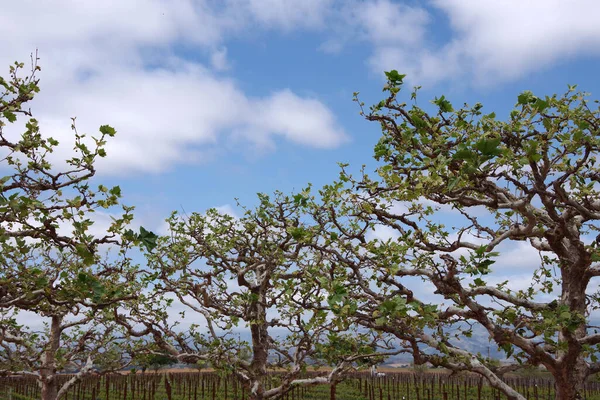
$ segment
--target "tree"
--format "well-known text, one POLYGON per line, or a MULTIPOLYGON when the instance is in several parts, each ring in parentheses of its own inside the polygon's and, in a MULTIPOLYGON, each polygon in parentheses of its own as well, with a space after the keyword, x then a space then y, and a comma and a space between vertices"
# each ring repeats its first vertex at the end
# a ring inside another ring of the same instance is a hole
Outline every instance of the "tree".
POLYGON ((355 366, 361 352, 373 352, 372 348, 360 344, 373 339, 364 335, 346 336, 347 324, 330 313, 325 301, 327 292, 318 279, 322 267, 319 254, 308 246, 319 235, 302 222, 300 211, 306 199, 301 194, 293 197, 277 194, 272 198, 266 195, 259 195, 260 205, 254 210, 245 210, 244 216, 239 219, 212 209, 205 214, 193 213, 187 219, 175 214, 168 220, 172 235, 160 238, 156 250, 148 259, 159 280, 153 299, 144 300, 143 304, 159 304, 158 296, 165 295, 178 300, 185 308, 181 319, 195 322, 189 329, 182 329, 170 322, 166 311, 157 319, 160 310, 141 307, 132 309, 120 317, 121 323, 129 328, 131 334, 140 337, 153 337, 145 351, 163 352, 185 363, 208 361, 215 369, 236 374, 248 391, 250 399, 280 398, 296 386, 334 383, 355 366), (338 351, 334 368, 315 377, 301 378, 301 374, 310 365, 319 361, 319 355, 326 353, 318 345, 324 340, 329 340, 332 346, 343 339, 355 343, 344 352, 338 351), (265 387, 264 377, 274 367, 281 371, 279 384, 272 388, 265 387), (247 342, 239 336, 240 330, 246 330, 250 337, 247 342), (136 324, 144 328, 135 330, 136 324))
POLYGON ((41 388, 41 398, 45 400, 63 399, 70 387, 86 376, 97 371, 108 372, 119 370, 130 363, 131 359, 127 353, 129 347, 125 333, 113 320, 114 310, 121 305, 136 298, 144 285, 137 266, 131 264, 124 254, 113 261, 98 261, 88 266, 79 255, 72 251, 63 250, 57 251, 53 246, 31 245, 22 242, 12 248, 5 247, 0 258, 0 282, 18 282, 17 284, 3 285, 3 300, 7 299, 0 308, 0 375, 29 375, 36 378, 41 388), (58 374, 67 370, 76 371, 70 379, 63 381, 58 374), (17 318, 25 311, 28 323, 23 323, 24 318, 17 318))
MULTIPOLYGON (((315 344, 315 348, 317 351, 317 358, 323 364, 333 368, 342 363, 347 362, 349 355, 355 355, 351 358, 358 368, 365 369, 370 366, 372 372, 377 364, 384 361, 386 357, 382 354, 377 352, 384 347, 390 349, 382 343, 377 335, 373 337, 371 332, 362 332, 358 330, 348 332, 341 334, 337 332, 331 332, 326 336, 322 338, 320 342, 315 344)), ((335 400, 337 397, 337 384, 341 382, 346 376, 340 375, 330 381, 330 400, 335 400)))
POLYGON ((72 385, 96 368, 110 371, 120 368, 130 360, 122 356, 126 344, 119 326, 113 323, 114 309, 120 304, 134 299, 143 286, 142 271, 132 263, 126 253, 134 246, 142 245, 149 249, 154 245, 155 236, 141 227, 139 235, 125 229, 132 220, 132 207, 123 206, 123 213, 114 217, 108 230, 99 236, 91 235, 90 230, 94 223, 93 213, 119 205, 120 187, 109 188, 101 185, 93 191, 88 180, 95 174, 95 160, 106 155, 104 148, 107 138, 115 135, 115 129, 101 125, 99 136, 91 138, 91 148, 85 135, 78 133, 74 125, 75 141, 74 156, 66 161, 64 170, 51 165, 47 157, 59 145, 55 139, 42 136, 37 122, 25 105, 39 90, 36 73, 40 70, 35 57, 30 76, 22 79, 18 74, 23 65, 18 63, 10 67, 10 80, 0 79, 0 147, 4 149, 3 168, 8 174, 0 179, 0 375, 30 374, 38 379, 44 400, 60 399, 72 385), (15 123, 19 114, 30 117, 20 138, 12 139, 6 131, 7 123, 15 123), (44 327, 35 327, 31 318, 26 325, 17 317, 25 312, 35 316, 34 321, 46 323, 44 327), (71 367, 79 371, 70 379, 63 383, 57 373, 71 367), (102 259, 98 253, 98 244, 110 244, 114 251, 102 259))
POLYGON ((177 361, 177 360, 169 356, 163 354, 143 353, 137 353, 134 358, 132 364, 140 367, 143 374, 148 368, 153 369, 156 371, 164 367, 174 365, 177 361))
MULTIPOLYGON (((502 374, 515 366, 499 367, 482 355, 469 352, 464 338, 483 331, 515 364, 542 365, 554 376, 557 399, 577 399, 587 377, 600 371, 598 356, 600 336, 593 324, 600 297, 591 281, 600 275, 600 237, 595 237, 600 227, 600 170, 596 162, 600 148, 600 110, 572 86, 563 96, 539 97, 524 91, 506 121, 497 120, 494 113, 484 114, 481 103, 456 110, 444 96, 434 99, 435 112, 398 101, 404 75, 388 71, 387 98, 366 112, 358 99, 363 116, 380 124, 384 133, 375 147, 375 158, 381 162, 375 179, 364 172, 356 180, 343 165, 339 181, 321 190, 322 200, 313 204, 311 213, 332 239, 318 248, 338 269, 338 281, 353 289, 337 302, 348 305, 346 314, 362 325, 396 337, 399 345, 413 354, 416 364, 429 363, 456 371, 467 370, 480 374, 511 399, 525 398, 501 379, 502 374), (539 252, 530 287, 518 290, 510 281, 494 283, 494 265, 515 242, 539 252), (420 296, 414 285, 422 280, 433 286, 436 293, 427 298, 420 296), (384 229, 392 233, 390 239, 372 239, 373 229, 384 229)), ((410 97, 416 100, 417 88, 410 97)))

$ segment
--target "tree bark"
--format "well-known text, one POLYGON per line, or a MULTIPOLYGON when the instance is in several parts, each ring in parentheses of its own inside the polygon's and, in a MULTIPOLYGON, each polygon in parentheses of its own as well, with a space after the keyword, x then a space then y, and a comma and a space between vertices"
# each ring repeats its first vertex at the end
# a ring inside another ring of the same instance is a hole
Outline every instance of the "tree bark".
POLYGON ((256 300, 250 304, 248 316, 250 321, 250 328, 252 340, 252 347, 253 355, 250 367, 250 371, 252 378, 252 385, 250 392, 249 400, 264 400, 265 387, 262 382, 261 378, 265 376, 267 372, 268 354, 268 349, 269 341, 266 312, 264 305, 265 300, 266 280, 263 275, 263 281, 259 281, 257 285, 251 289, 252 293, 256 296, 256 300))
POLYGON ((556 391, 555 400, 570 400, 583 399, 582 395, 585 378, 585 370, 583 374, 578 370, 566 370, 566 369, 555 375, 555 387, 556 391))
POLYGON ((41 400, 56 400, 58 393, 58 387, 55 376, 42 381, 41 400))
POLYGON ((58 384, 56 380, 56 354, 59 348, 60 344, 61 327, 62 317, 54 315, 51 318, 48 347, 45 352, 42 358, 42 363, 40 371, 40 377, 42 386, 41 395, 41 400, 57 400, 58 396, 58 384))
MULTIPOLYGON (((561 264, 562 287, 560 303, 568 306, 570 312, 585 316, 586 312, 586 291, 590 278, 587 272, 591 263, 590 257, 583 248, 583 243, 579 240, 579 236, 567 240, 561 235, 559 240, 549 241, 555 252, 559 257, 561 264)), ((577 328, 570 332, 563 328, 558 335, 559 341, 567 344, 566 350, 557 352, 557 360, 556 367, 551 370, 555 380, 555 387, 556 391, 555 400, 572 400, 581 398, 589 369, 587 364, 581 353, 581 346, 578 340, 586 336, 586 323, 584 319, 577 328)), ((571 226, 567 231, 576 231, 576 226, 571 226)))

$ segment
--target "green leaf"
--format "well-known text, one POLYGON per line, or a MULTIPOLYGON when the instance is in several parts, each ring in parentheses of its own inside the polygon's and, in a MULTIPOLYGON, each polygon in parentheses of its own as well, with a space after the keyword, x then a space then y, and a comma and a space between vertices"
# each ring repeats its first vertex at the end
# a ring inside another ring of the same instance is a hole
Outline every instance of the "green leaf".
POLYGON ((306 237, 308 234, 308 232, 302 227, 294 227, 289 232, 294 239, 299 241, 306 237))
POLYGON ((477 150, 479 150, 483 155, 492 157, 501 154, 501 149, 499 147, 501 140, 498 136, 498 138, 486 139, 482 139, 477 142, 475 146, 477 150))
POLYGON ((484 281, 480 278, 476 278, 475 280, 474 278, 474 285, 477 286, 485 286, 486 282, 484 281))
POLYGON ((529 158, 525 156, 519 158, 519 164, 522 166, 528 165, 530 162, 529 158))
POLYGON ((86 265, 90 265, 93 264, 94 260, 94 256, 93 252, 91 252, 85 244, 77 244, 75 247, 76 252, 78 256, 82 258, 82 260, 86 265))
POLYGON ((12 112, 8 111, 4 111, 3 114, 6 119, 11 123, 15 122, 17 118, 16 116, 17 115, 12 112))
POLYGON ((83 284, 87 283, 88 279, 88 275, 84 272, 79 272, 77 275, 77 280, 78 282, 83 284))
POLYGON ((385 156, 389 154, 389 151, 387 143, 386 143, 382 140, 380 140, 376 145, 374 149, 374 157, 379 160, 380 158, 385 156))
POLYGON ((306 206, 308 200, 306 196, 302 194, 297 194, 293 196, 293 198, 295 205, 300 206, 306 206))
POLYGON ((116 134, 116 130, 112 127, 108 125, 104 125, 100 126, 99 130, 101 133, 110 137, 112 137, 116 134))
POLYGON ((120 197, 121 195, 121 190, 119 186, 113 186, 109 191, 110 194, 115 196, 120 197))
POLYGON ((138 238, 140 241, 142 246, 144 246, 148 251, 152 251, 157 245, 157 242, 158 236, 152 232, 147 230, 143 227, 140 227, 140 232, 138 236, 138 238))
POLYGON ((453 156, 453 159, 460 160, 471 160, 475 159, 475 153, 468 149, 464 148, 465 149, 460 149, 455 152, 453 156))
POLYGON ((129 229, 126 229, 128 230, 124 231, 122 236, 124 239, 132 241, 137 239, 137 236, 133 230, 129 229))
POLYGON ((536 97, 534 95, 531 91, 523 91, 518 97, 518 104, 523 105, 525 105, 533 102, 536 101, 536 97))
POLYGON ((533 106, 533 108, 540 112, 541 112, 545 111, 548 107, 549 105, 548 101, 543 100, 539 98, 537 98, 534 103, 533 106))
POLYGON ((445 113, 454 111, 454 110, 451 103, 442 95, 439 99, 437 98, 434 99, 433 103, 437 105, 442 113, 445 113))
POLYGON ((407 76, 404 74, 399 74, 397 70, 393 70, 384 73, 389 81, 393 86, 397 86, 403 84, 403 79, 407 76))
POLYGON ((453 179, 453 180, 449 182, 448 186, 448 190, 451 191, 454 189, 460 180, 460 177, 458 176, 453 179))

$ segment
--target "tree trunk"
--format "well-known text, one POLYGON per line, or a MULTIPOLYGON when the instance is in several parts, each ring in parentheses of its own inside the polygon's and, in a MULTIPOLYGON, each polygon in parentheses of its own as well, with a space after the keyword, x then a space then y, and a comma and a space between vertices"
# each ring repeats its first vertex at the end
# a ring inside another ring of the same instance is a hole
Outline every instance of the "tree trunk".
POLYGON ((251 323, 250 328, 252 336, 253 357, 250 366, 252 379, 248 400, 263 400, 264 396, 265 388, 260 378, 266 376, 267 371, 268 351, 267 347, 268 343, 268 333, 265 324, 260 325, 255 323, 251 323))
POLYGON ((48 379, 42 381, 41 400, 57 400, 58 391, 58 387, 55 376, 53 376, 48 379))
POLYGON ((580 365, 573 368, 564 368, 554 374, 556 394, 555 397, 556 400, 569 400, 582 399, 583 390, 586 377, 586 370, 580 365))
POLYGON ((564 381, 560 382, 556 382, 556 393, 555 400, 571 400, 582 399, 581 391, 578 389, 578 385, 575 382, 564 381))
POLYGON ((263 281, 259 281, 259 284, 251 289, 252 294, 256 296, 256 300, 249 304, 247 318, 250 322, 250 329, 252 341, 252 359, 250 364, 250 368, 252 379, 252 384, 248 399, 251 400, 264 400, 265 387, 261 381, 261 378, 266 376, 267 372, 269 339, 266 312, 264 305, 266 301, 265 295, 266 287, 268 280, 267 275, 263 273, 263 281))
MULTIPOLYGON (((571 332, 563 328, 558 335, 559 342, 566 344, 566 349, 556 352, 557 366, 551 370, 555 380, 556 395, 555 400, 573 400, 582 398, 583 389, 588 373, 588 366, 581 354, 582 350, 578 340, 586 336, 586 324, 585 319, 571 332)), ((561 247, 555 244, 555 253, 559 255, 561 263, 562 291, 560 304, 567 305, 570 312, 582 316, 586 316, 586 291, 590 278, 586 272, 592 262, 586 252, 581 250, 582 244, 577 240, 567 241, 563 239, 560 243, 561 247)))
POLYGON ((60 344, 61 327, 62 317, 55 315, 51 317, 51 323, 47 347, 42 357, 42 364, 40 370, 40 378, 42 386, 41 400, 57 400, 58 396, 58 383, 56 380, 56 354, 59 348, 60 344))
POLYGON ((332 383, 330 386, 330 400, 336 400, 336 389, 337 385, 336 383, 332 383))

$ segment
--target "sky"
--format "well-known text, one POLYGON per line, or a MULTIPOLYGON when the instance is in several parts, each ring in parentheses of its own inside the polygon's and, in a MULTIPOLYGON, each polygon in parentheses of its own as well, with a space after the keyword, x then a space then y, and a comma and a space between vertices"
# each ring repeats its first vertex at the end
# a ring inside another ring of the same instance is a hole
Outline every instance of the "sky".
MULTIPOLYGON (((339 174, 338 162, 349 163, 356 171, 363 164, 373 168, 372 149, 380 134, 379 125, 362 120, 351 94, 357 90, 367 105, 383 99, 384 71, 394 69, 407 75, 407 86, 421 85, 420 103, 444 95, 455 104, 483 102, 485 110, 505 118, 522 90, 531 90, 540 96, 564 92, 571 83, 599 98, 600 34, 600 2, 593 0, 438 0, 416 1, 372 0, 125 0, 86 1, 62 0, 43 1, 22 0, 3 3, 0 18, 0 67, 6 77, 10 62, 28 62, 30 54, 38 50, 41 93, 30 105, 44 133, 61 141, 55 160, 69 158, 72 146, 71 117, 76 117, 78 131, 93 135, 103 123, 114 126, 118 133, 107 145, 108 156, 98 164, 97 183, 121 186, 125 203, 136 206, 136 217, 143 226, 160 233, 171 211, 201 212, 213 206, 235 213, 236 197, 244 205, 255 205, 257 192, 299 191, 310 182, 317 188, 334 180, 339 174)), ((531 274, 522 273, 536 256, 516 247, 506 250, 510 258, 519 261, 503 273, 526 285, 531 274)))

